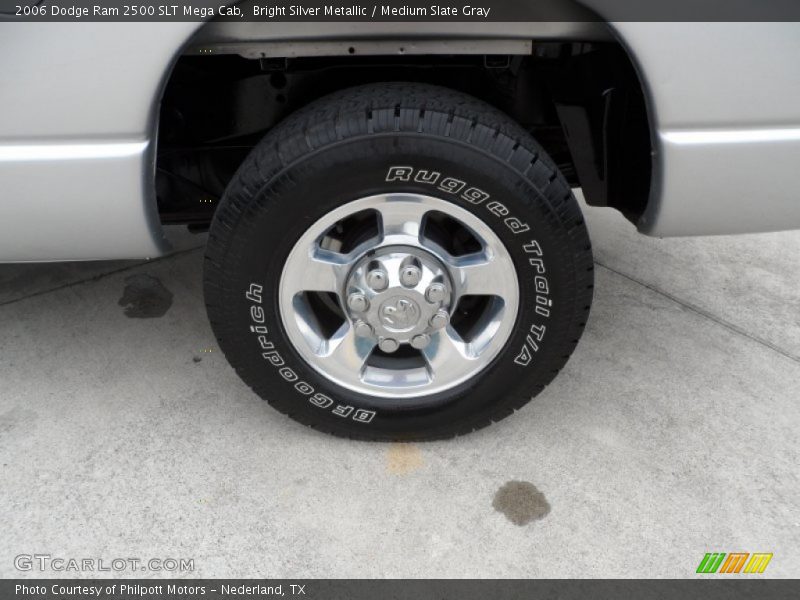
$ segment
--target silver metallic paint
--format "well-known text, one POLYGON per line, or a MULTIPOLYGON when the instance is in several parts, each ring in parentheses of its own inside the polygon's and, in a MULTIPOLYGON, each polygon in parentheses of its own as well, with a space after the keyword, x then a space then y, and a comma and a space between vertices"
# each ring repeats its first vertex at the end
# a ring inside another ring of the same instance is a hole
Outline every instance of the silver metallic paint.
POLYGON ((794 57, 800 56, 800 23, 625 23, 612 23, 612 27, 633 56, 649 98, 651 126, 654 133, 654 181, 647 209, 637 225, 641 232, 656 236, 672 236, 750 233, 800 228, 800 200, 791 179, 800 161, 800 139, 791 132, 800 128, 800 73, 794 57))
POLYGON ((161 89, 174 59, 199 23, 0 23, 0 183, 0 262, 142 258, 158 256, 167 248, 157 214, 153 181, 157 110, 161 89))
MULTIPOLYGON (((202 23, 0 23, 0 225, 0 262, 153 257, 165 250, 154 197, 153 176, 158 99, 172 64, 202 23), (121 146, 138 151, 116 153, 121 146)), ((645 233, 662 236, 752 232, 800 228, 800 206, 792 176, 800 161, 800 138, 783 132, 800 129, 800 73, 795 58, 800 55, 800 23, 618 23, 610 27, 629 50, 638 68, 649 99, 654 140, 654 185, 648 207, 638 226, 645 233)), ((433 23, 281 24, 281 28, 243 22, 242 27, 260 26, 261 37, 271 40, 387 39, 462 38, 467 30, 472 38, 529 40, 545 33, 541 24, 500 23, 438 24, 433 23)))

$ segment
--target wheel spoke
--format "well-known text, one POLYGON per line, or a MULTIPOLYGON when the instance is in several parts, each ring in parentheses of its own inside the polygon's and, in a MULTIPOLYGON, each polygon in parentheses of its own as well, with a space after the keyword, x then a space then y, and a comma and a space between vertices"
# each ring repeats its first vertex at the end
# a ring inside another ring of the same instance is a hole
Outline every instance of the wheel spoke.
POLYGON ((402 201, 404 202, 385 202, 375 207, 380 217, 381 228, 385 244, 388 238, 395 238, 399 236, 411 238, 415 241, 419 240, 422 218, 429 209, 421 203, 402 201))
POLYGON ((303 263, 285 273, 283 284, 286 291, 294 295, 305 291, 330 292, 338 294, 346 276, 351 259, 351 255, 345 255, 316 248, 315 250, 310 250, 303 263))
POLYGON ((456 257, 449 257, 447 262, 455 285, 461 296, 471 295, 505 296, 508 284, 505 280, 505 270, 499 268, 492 256, 483 251, 478 253, 456 257))
POLYGON ((432 336, 431 343, 421 352, 428 364, 429 373, 433 381, 449 379, 451 373, 463 371, 465 363, 474 360, 470 357, 468 346, 450 325, 432 336))
POLYGON ((369 338, 359 337, 355 334, 355 330, 350 322, 345 322, 333 335, 332 337, 324 342, 321 354, 319 358, 321 364, 334 371, 340 371, 346 375, 359 374, 363 371, 364 364, 374 348, 376 342, 369 338))

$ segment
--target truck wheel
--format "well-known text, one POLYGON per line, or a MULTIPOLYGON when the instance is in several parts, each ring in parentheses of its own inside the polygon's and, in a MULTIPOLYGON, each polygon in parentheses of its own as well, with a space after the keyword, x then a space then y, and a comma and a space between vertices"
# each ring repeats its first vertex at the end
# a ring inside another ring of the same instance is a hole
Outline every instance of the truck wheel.
POLYGON ((222 199, 211 226, 205 264, 205 293, 210 320, 221 349, 243 380, 276 409, 315 429, 347 437, 378 440, 442 439, 469 432, 506 417, 542 390, 566 363, 586 324, 592 296, 593 264, 588 232, 568 183, 534 139, 509 117, 473 97, 435 86, 389 82, 349 89, 311 103, 268 133, 240 167, 222 199))

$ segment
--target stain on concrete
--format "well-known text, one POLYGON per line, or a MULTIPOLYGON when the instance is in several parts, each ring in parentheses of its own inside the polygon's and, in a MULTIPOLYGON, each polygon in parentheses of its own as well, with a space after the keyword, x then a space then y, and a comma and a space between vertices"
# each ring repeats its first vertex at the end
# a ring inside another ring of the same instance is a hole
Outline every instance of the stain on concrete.
POLYGON ((168 289, 164 287, 158 278, 145 274, 138 274, 126 278, 123 295, 117 303, 125 309, 125 315, 130 318, 158 318, 163 316, 172 305, 173 295, 168 289))
POLYGON ((522 526, 545 517, 550 512, 551 508, 545 497, 532 483, 524 481, 509 481, 496 492, 492 506, 498 511, 502 513, 515 525, 522 526))
POLYGON ((194 363, 198 363, 202 361, 202 358, 198 356, 194 356, 193 359, 193 361, 194 363))
POLYGON ((400 475, 408 474, 417 470, 422 467, 424 462, 420 449, 413 444, 403 443, 392 443, 387 450, 387 469, 391 474, 400 475))

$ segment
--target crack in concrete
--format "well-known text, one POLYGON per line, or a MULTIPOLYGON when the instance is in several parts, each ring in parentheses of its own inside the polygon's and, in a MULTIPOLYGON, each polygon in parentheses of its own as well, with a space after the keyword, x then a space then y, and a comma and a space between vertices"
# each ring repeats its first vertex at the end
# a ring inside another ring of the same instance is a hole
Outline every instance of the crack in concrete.
MULTIPOLYGON (((595 265, 649 290, 721 326, 738 335, 746 338, 781 355, 797 364, 800 364, 800 356, 795 355, 788 351, 765 339, 751 333, 739 326, 687 301, 681 299, 657 287, 595 260, 595 265)), ((132 265, 52 288, 40 291, 18 298, 0 303, 0 307, 11 305, 33 298, 79 285, 95 282, 116 274, 184 255, 205 248, 202 245, 172 253, 168 255, 132 265)))
POLYGON ((181 256, 195 251, 204 249, 206 245, 202 245, 179 251, 143 262, 138 262, 131 265, 103 273, 98 274, 87 278, 74 281, 58 286, 39 291, 17 298, 0 303, 0 307, 11 305, 33 298, 41 296, 72 287, 98 281, 110 276, 141 267, 157 263, 172 258, 181 256))
POLYGON ((800 357, 795 355, 788 351, 781 348, 768 340, 752 334, 743 328, 722 318, 717 316, 706 310, 687 301, 681 299, 653 285, 647 283, 627 274, 599 262, 595 261, 596 265, 629 281, 645 288, 668 299, 673 302, 727 329, 732 332, 759 344, 781 355, 800 365, 800 357))

